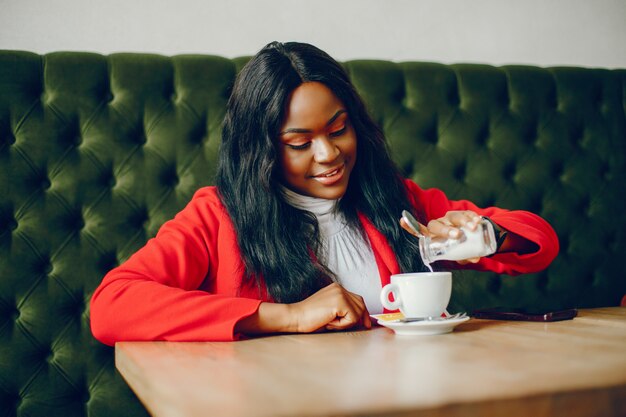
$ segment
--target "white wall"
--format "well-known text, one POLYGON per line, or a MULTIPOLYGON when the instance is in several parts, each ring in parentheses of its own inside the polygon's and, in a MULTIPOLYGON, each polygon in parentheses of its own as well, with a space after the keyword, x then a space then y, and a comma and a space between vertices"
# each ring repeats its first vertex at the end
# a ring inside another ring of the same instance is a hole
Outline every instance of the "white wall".
POLYGON ((476 62, 498 65, 504 64, 565 65, 626 68, 626 0, 219 0, 0 0, 0 49, 19 49, 42 53, 63 50, 74 50, 107 53, 123 51, 160 53, 167 55, 183 53, 205 53, 232 57, 253 54, 270 40, 299 40, 315 44, 340 60, 363 58, 436 61, 445 63, 476 62))

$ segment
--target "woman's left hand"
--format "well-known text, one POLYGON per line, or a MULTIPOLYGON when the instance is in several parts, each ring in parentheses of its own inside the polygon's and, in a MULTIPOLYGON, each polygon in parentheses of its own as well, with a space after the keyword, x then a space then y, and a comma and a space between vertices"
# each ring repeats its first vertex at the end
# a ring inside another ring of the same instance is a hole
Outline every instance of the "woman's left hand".
MULTIPOLYGON (((472 231, 476 230, 481 220, 481 216, 470 210, 463 211, 449 211, 444 216, 437 219, 430 220, 427 226, 420 225, 420 232, 425 235, 430 237, 455 238, 461 237, 461 226, 472 231)), ((475 263, 479 262, 480 258, 471 258, 469 259, 457 261, 460 264, 475 263)), ((415 235, 415 234, 403 220, 399 222, 404 229, 415 235)))
MULTIPOLYGON (((466 210, 462 211, 449 211, 443 217, 429 221, 427 229, 431 237, 457 238, 461 237, 462 231, 459 229, 462 227, 472 231, 476 230, 481 220, 481 216, 470 210, 466 210)), ((456 261, 460 264, 475 263, 479 262, 480 257, 456 261)))

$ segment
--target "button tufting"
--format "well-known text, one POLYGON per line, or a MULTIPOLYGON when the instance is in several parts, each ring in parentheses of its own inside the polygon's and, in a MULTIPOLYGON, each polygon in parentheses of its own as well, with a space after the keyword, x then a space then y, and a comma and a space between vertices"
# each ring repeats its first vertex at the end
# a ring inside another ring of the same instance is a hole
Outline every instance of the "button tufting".
POLYGON ((10 315, 12 321, 17 321, 19 318, 21 314, 20 310, 16 307, 15 307, 11 310, 10 315))
POLYGON ((423 134, 423 138, 425 142, 435 145, 437 144, 439 140, 438 129, 436 122, 431 124, 425 129, 425 130, 423 134))
POLYGON ((563 164, 559 162, 556 162, 551 168, 552 178, 554 178, 558 179, 562 182, 566 182, 567 176, 565 176, 565 168, 563 164))
POLYGON ((551 110, 556 111, 559 105, 558 103, 558 99, 556 93, 556 89, 553 88, 549 90, 547 97, 547 102, 548 106, 551 110))
POLYGON ((196 123, 193 127, 188 137, 191 144, 196 145, 203 143, 208 136, 208 132, 207 128, 206 123, 196 123))
POLYGON ((44 350, 42 350, 41 355, 42 359, 49 363, 53 361, 54 359, 54 351, 50 348, 44 350))
POLYGON ((97 262, 97 266, 100 271, 104 273, 108 272, 119 264, 119 262, 115 254, 116 253, 104 253, 97 262))
POLYGON ((160 176, 160 179, 163 185, 170 187, 174 187, 178 185, 179 181, 179 178, 174 167, 164 170, 160 176))
POLYGON ((14 145, 16 143, 16 139, 14 135, 13 134, 9 134, 7 138, 7 143, 10 145, 14 145))
POLYGON ((584 136, 584 126, 578 126, 580 127, 575 127, 570 129, 570 136, 572 140, 573 143, 580 143, 584 136))
POLYGON ((45 275, 49 275, 52 271, 53 270, 53 266, 49 258, 41 258, 34 266, 36 271, 40 273, 45 275))
POLYGON ((7 217, 5 217, 0 219, 0 235, 4 233, 2 232, 5 230, 13 231, 17 229, 18 225, 17 221, 11 216, 7 217))
POLYGON ((464 162, 463 162, 454 168, 453 175, 456 180, 462 183, 465 182, 466 172, 466 166, 464 162))
POLYGON ((507 88, 504 88, 498 92, 496 100, 498 101, 500 107, 503 108, 510 108, 512 104, 512 102, 510 98, 509 92, 507 88))
POLYGON ((485 123, 485 124, 478 132, 476 136, 476 143, 481 146, 485 146, 489 138, 490 134, 490 128, 489 123, 485 123))
POLYGON ((45 178, 41 181, 40 186, 43 190, 47 190, 51 188, 51 184, 52 185, 50 180, 46 178, 45 178))
POLYGON ((178 178, 178 175, 174 174, 175 175, 170 175, 166 178, 165 179, 164 183, 171 187, 176 187, 180 181, 180 178, 178 178))
POLYGON ((505 166, 503 170, 502 175, 505 180, 509 182, 515 182, 516 167, 516 163, 510 163, 506 165, 505 166))
POLYGON ((448 103, 453 107, 458 107, 460 103, 460 99, 458 89, 456 88, 452 88, 452 89, 448 91, 447 96, 448 103))
POLYGON ((74 230, 78 230, 78 231, 82 230, 85 226, 85 222, 83 218, 79 215, 71 219, 71 224, 70 228, 74 230))
POLYGON ((538 146, 538 132, 537 125, 533 124, 526 129, 525 128, 524 134, 525 142, 528 144, 535 144, 535 146, 538 146))
POLYGON ((208 136, 207 132, 203 132, 205 133, 201 133, 189 136, 189 142, 193 145, 199 145, 205 142, 208 136))
POLYGON ((99 183, 106 187, 110 188, 114 188, 116 185, 117 181, 115 177, 111 171, 104 171, 100 177, 100 179, 99 183))
POLYGON ((85 308, 85 304, 83 299, 81 298, 77 298, 79 299, 76 299, 71 307, 73 312, 74 317, 80 317, 84 312, 85 308))
POLYGON ((10 394, 8 399, 9 403, 13 402, 13 408, 16 409, 20 406, 23 400, 19 393, 14 393, 16 394, 10 394))
POLYGON ((145 224, 149 219, 147 213, 145 209, 139 209, 131 214, 128 219, 128 225, 129 223, 132 227, 137 229, 144 228, 145 224))

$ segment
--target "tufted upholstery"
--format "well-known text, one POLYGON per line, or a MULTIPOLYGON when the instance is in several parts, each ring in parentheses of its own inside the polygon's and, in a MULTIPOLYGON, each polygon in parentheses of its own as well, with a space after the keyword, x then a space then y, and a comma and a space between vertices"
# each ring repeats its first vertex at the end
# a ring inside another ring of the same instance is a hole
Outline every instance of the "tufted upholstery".
MULTIPOLYGON (((55 53, 43 56, 24 52, 0 51, 0 416, 130 416, 147 414, 115 371, 113 350, 96 342, 89 333, 88 300, 104 274, 139 248, 164 222, 184 206, 198 187, 213 183, 220 136, 220 125, 233 77, 246 59, 231 60, 210 56, 163 56, 136 54, 55 53)), ((426 187, 442 187, 452 198, 468 198, 480 204, 530 210, 543 216, 556 227, 563 250, 552 266, 542 273, 514 278, 468 272, 456 274, 452 311, 492 305, 578 307, 617 305, 626 288, 620 258, 625 252, 626 70, 501 66, 355 61, 344 64, 389 138, 392 154, 406 175, 426 187)))

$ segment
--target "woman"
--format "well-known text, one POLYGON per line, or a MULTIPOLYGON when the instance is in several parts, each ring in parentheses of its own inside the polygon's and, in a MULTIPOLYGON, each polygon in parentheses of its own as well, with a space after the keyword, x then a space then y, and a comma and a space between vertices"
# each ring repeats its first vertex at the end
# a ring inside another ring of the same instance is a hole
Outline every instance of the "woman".
POLYGON ((493 257, 460 261, 460 267, 514 274, 532 272, 545 268, 558 253, 558 240, 548 223, 532 213, 494 208, 481 209, 467 201, 449 201, 439 189, 423 190, 410 180, 403 180, 388 153, 383 134, 373 122, 342 67, 324 52, 308 44, 275 42, 266 46, 242 69, 235 83, 225 118, 216 187, 201 188, 184 210, 162 227, 157 236, 122 265, 108 273, 91 300, 91 323, 94 336, 107 345, 124 340, 234 340, 245 334, 339 330, 356 326, 371 327, 369 314, 383 312, 377 295, 393 273, 423 270, 416 239, 399 228, 398 217, 407 208, 426 225, 424 233, 457 237, 461 226, 474 229, 481 216, 488 216, 502 231, 502 244, 493 257))

